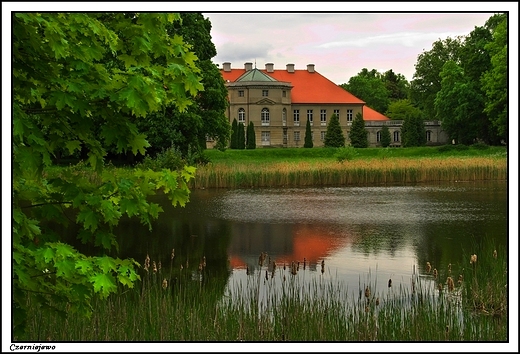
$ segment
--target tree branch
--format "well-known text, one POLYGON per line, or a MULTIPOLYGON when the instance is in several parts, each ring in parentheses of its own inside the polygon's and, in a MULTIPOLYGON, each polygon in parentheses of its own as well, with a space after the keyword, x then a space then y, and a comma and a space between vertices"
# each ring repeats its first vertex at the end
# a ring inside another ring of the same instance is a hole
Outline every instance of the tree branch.
POLYGON ((71 202, 48 202, 46 203, 42 203, 25 206, 20 207, 23 209, 29 208, 42 206, 49 205, 55 205, 70 204, 74 204, 71 202))

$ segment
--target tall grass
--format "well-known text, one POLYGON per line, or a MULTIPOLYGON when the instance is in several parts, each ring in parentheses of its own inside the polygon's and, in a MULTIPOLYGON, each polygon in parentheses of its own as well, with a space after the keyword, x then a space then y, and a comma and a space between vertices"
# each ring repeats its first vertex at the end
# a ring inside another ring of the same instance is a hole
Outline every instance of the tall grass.
POLYGON ((212 282, 211 274, 205 266, 197 269, 143 269, 140 287, 94 302, 94 314, 88 319, 71 314, 64 318, 53 312, 40 312, 36 307, 32 307, 27 335, 19 341, 190 341, 392 341, 508 341, 507 308, 507 291, 506 260, 504 250, 498 250, 496 254, 488 249, 478 248, 479 256, 477 263, 464 256, 467 265, 460 281, 450 285, 451 266, 434 274, 429 268, 424 274, 411 273, 409 286, 401 284, 398 288, 377 289, 371 278, 359 283, 359 296, 353 296, 341 280, 334 277, 324 277, 324 262, 321 267, 322 273, 310 281, 304 279, 305 273, 295 264, 286 268, 263 261, 255 271, 250 271, 246 281, 230 285, 224 291, 212 282))
POLYGON ((507 179, 507 159, 492 157, 449 157, 447 158, 424 158, 358 159, 343 162, 327 161, 267 162, 263 164, 253 163, 220 164, 210 163, 197 169, 196 177, 190 186, 193 188, 231 188, 276 187, 322 186, 355 185, 377 185, 451 181, 502 180, 507 179))

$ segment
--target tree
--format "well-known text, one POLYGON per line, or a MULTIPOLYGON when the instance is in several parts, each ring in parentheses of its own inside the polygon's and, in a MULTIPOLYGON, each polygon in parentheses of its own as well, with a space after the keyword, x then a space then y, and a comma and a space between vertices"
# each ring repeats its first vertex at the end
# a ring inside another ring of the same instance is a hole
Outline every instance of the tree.
POLYGON ((306 127, 305 136, 304 148, 312 148, 313 146, 312 136, 311 125, 309 119, 307 119, 306 127))
POLYGON ((368 133, 365 127, 364 121, 361 113, 359 111, 355 117, 352 123, 351 129, 349 135, 350 141, 352 146, 356 148, 364 148, 368 147, 368 133))
POLYGON ((404 120, 406 116, 414 115, 418 116, 423 117, 421 110, 413 106, 409 99, 404 99, 402 100, 398 100, 391 103, 390 104, 386 113, 386 116, 393 120, 404 120))
POLYGON ((247 134, 246 132, 247 138, 247 143, 246 148, 249 149, 256 149, 256 136, 254 128, 254 123, 251 121, 248 125, 247 130, 247 134))
POLYGON ((387 90, 390 102, 406 99, 409 97, 409 89, 410 84, 402 74, 395 74, 391 68, 382 75, 382 80, 387 90))
POLYGON ((484 111, 488 114, 489 119, 499 138, 507 141, 508 129, 508 90, 507 77, 508 73, 507 62, 507 55, 508 51, 507 42, 508 35, 507 30, 507 18, 506 15, 496 16, 489 21, 500 21, 496 26, 492 32, 493 40, 484 47, 489 51, 491 58, 491 66, 489 70, 483 74, 481 81, 485 96, 485 104, 484 111))
POLYGON ((374 109, 379 112, 385 112, 390 101, 389 98, 389 93, 382 78, 382 75, 373 68, 370 72, 365 68, 355 76, 350 78, 347 84, 342 84, 340 86, 360 99, 366 102, 366 105, 374 109))
POLYGON ((230 148, 233 149, 238 149, 238 124, 236 119, 234 119, 232 123, 231 133, 230 144, 230 148))
POLYGON ((453 61, 448 61, 444 66, 441 72, 441 90, 437 93, 435 101, 436 115, 440 118, 443 128, 452 140, 453 138, 458 143, 469 145, 475 142, 477 135, 477 121, 468 118, 473 111, 472 105, 475 100, 480 100, 480 94, 470 82, 464 74, 463 69, 453 61))
POLYGON ((151 146, 149 150, 154 154, 173 145, 185 155, 191 150, 199 151, 206 148, 206 138, 213 138, 219 145, 226 146, 229 138, 230 124, 224 113, 227 107, 227 91, 221 74, 218 68, 211 60, 216 54, 216 49, 210 36, 211 26, 209 19, 205 19, 202 14, 185 12, 181 14, 181 20, 167 26, 168 33, 180 35, 198 57, 196 64, 200 71, 204 88, 196 97, 193 104, 184 112, 179 112, 174 106, 166 107, 163 111, 152 114, 145 120, 138 120, 137 124, 140 130, 146 133, 151 146))
POLYGON ((402 138, 402 146, 405 147, 424 146, 426 142, 426 133, 423 119, 421 119, 420 115, 415 115, 411 114, 405 117, 401 130, 402 138))
POLYGON ((324 141, 324 147, 345 147, 345 138, 342 131, 341 127, 339 123, 339 119, 337 115, 333 114, 328 125, 324 141))
POLYGON ((464 76, 474 91, 479 92, 479 95, 474 97, 468 110, 468 114, 467 119, 476 122, 476 137, 488 144, 500 144, 500 139, 490 120, 495 115, 488 115, 485 109, 486 96, 484 90, 485 86, 480 82, 483 75, 491 69, 491 56, 487 46, 493 40, 492 31, 494 27, 492 18, 496 17, 501 15, 495 15, 487 21, 485 26, 481 27, 476 27, 465 39, 460 52, 460 65, 464 72, 464 76))
POLYGON ((237 149, 245 149, 245 128, 243 123, 241 121, 239 124, 238 122, 237 135, 237 149))
POLYGON ((391 143, 391 135, 389 129, 387 125, 383 125, 381 132, 381 138, 380 143, 382 147, 388 147, 391 143))
POLYGON ((161 208, 146 198, 160 189, 169 197, 173 205, 184 205, 189 199, 188 181, 194 176, 195 169, 189 166, 177 171, 166 170, 155 172, 136 169, 126 171, 123 178, 105 170, 104 161, 109 149, 121 153, 144 154, 149 144, 132 121, 145 118, 152 112, 158 112, 169 106, 184 112, 202 88, 195 55, 178 35, 167 35, 168 24, 180 21, 180 14, 140 13, 15 13, 12 18, 13 55, 12 59, 13 77, 12 191, 13 321, 15 338, 24 329, 27 300, 42 309, 67 303, 69 310, 88 315, 91 310, 90 301, 96 294, 104 298, 121 286, 132 287, 139 276, 134 268, 140 265, 135 260, 114 258, 103 255, 119 248, 112 230, 123 215, 140 218, 142 223, 151 227, 151 221, 161 212, 161 208), (78 238, 98 248, 101 252, 96 256, 82 254, 61 239, 55 225, 72 223, 79 225, 78 238), (83 148, 86 152, 86 162, 50 178, 45 168, 51 166, 53 157, 60 153, 73 156, 83 148), (76 216, 74 221, 64 213, 72 208, 76 216))
POLYGON ((461 38, 457 38, 453 39, 448 37, 444 40, 439 40, 434 42, 430 51, 426 51, 420 54, 415 65, 415 72, 412 80, 410 84, 410 95, 413 105, 417 107, 423 111, 428 119, 438 119, 434 105, 437 92, 441 90, 441 81, 440 76, 444 63, 450 60, 456 62, 458 61, 461 44, 461 38))

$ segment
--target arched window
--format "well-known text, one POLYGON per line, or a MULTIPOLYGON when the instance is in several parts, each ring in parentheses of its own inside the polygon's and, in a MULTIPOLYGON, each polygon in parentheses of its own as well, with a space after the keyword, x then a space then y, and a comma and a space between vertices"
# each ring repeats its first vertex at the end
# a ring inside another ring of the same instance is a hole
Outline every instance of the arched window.
POLYGON ((264 127, 265 126, 270 124, 270 120, 269 109, 267 108, 263 108, 261 112, 261 123, 264 127))
POLYGON ((394 131, 393 136, 394 139, 392 140, 395 142, 399 142, 400 140, 399 141, 400 136, 399 131, 394 131))
POLYGON ((377 131, 376 136, 377 142, 380 142, 381 140, 381 131, 377 131))
POLYGON ((238 122, 246 123, 245 122, 245 110, 242 108, 241 107, 238 111, 238 122))

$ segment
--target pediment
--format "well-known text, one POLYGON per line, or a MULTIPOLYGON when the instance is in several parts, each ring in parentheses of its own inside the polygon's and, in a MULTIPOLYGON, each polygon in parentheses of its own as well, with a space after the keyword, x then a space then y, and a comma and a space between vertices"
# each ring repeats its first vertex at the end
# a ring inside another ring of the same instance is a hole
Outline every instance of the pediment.
POLYGON ((274 105, 277 103, 275 102, 274 101, 267 98, 264 98, 256 102, 257 105, 274 105))

